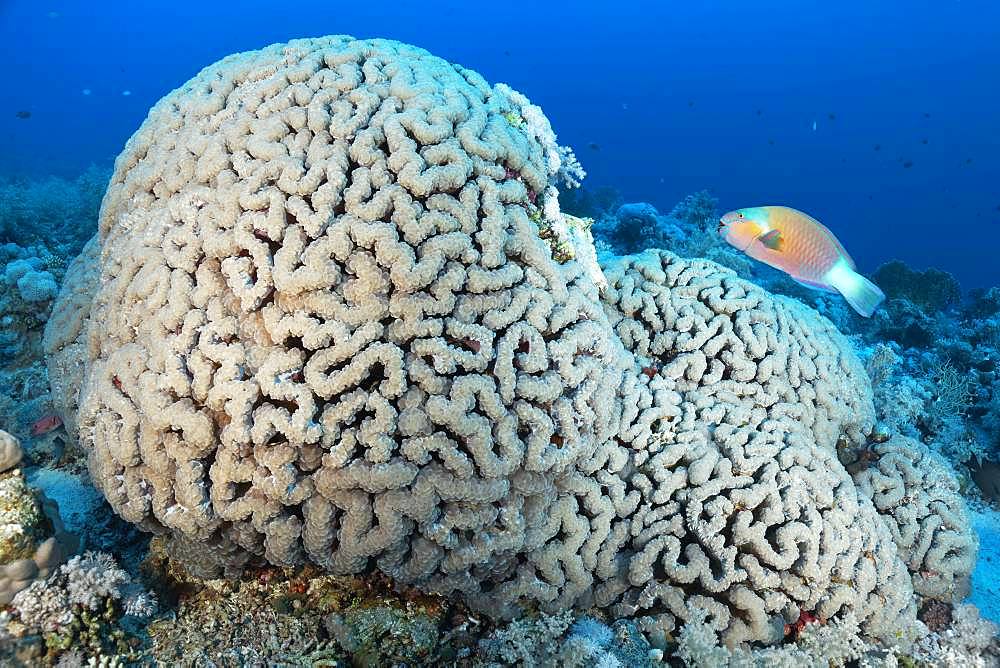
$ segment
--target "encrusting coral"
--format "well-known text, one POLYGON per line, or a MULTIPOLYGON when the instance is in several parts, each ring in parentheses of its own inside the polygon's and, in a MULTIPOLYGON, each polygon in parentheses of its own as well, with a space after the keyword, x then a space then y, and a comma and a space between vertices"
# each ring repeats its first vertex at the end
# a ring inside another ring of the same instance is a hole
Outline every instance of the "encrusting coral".
POLYGON ((837 440, 861 445, 874 422, 870 386, 859 361, 832 324, 792 300, 774 298, 714 263, 652 252, 599 268, 586 224, 559 212, 557 187, 583 174, 536 107, 506 86, 489 86, 478 74, 397 42, 334 37, 296 41, 223 59, 159 102, 119 157, 100 215, 99 235, 75 284, 63 290, 47 338, 53 383, 62 388, 64 421, 76 425, 95 482, 121 517, 172 539, 180 552, 197 552, 207 576, 261 558, 281 567, 309 562, 335 574, 378 569, 398 582, 464 600, 474 608, 502 618, 536 607, 548 612, 595 606, 636 619, 649 634, 666 640, 686 619, 702 619, 731 646, 748 641, 779 642, 796 620, 853 615, 870 637, 905 643, 902 628, 916 623, 910 578, 889 528, 837 458, 837 440))

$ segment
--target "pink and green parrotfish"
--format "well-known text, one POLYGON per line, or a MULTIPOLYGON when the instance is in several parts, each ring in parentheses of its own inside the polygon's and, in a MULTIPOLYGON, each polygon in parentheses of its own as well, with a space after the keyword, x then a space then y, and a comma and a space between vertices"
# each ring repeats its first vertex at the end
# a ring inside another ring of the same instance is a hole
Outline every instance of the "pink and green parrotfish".
POLYGON ((885 297, 884 293, 873 283, 856 271, 855 263, 831 231, 814 218, 800 211, 785 206, 762 206, 735 210, 724 215, 720 220, 719 232, 729 244, 753 258, 780 270, 802 285, 814 289, 841 294, 855 311, 865 317, 870 317, 885 297))

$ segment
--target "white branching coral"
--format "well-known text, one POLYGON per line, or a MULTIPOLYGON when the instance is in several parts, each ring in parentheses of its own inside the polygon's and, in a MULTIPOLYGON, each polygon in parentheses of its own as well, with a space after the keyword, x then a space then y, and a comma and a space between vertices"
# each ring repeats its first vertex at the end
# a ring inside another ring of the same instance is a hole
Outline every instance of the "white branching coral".
POLYGON ((120 599, 125 585, 131 582, 131 576, 117 565, 110 554, 96 552, 89 552, 73 557, 60 568, 59 574, 62 579, 70 605, 79 605, 92 610, 97 608, 106 598, 120 599))
POLYGON ((155 613, 157 606, 155 595, 147 591, 125 571, 119 567, 112 556, 105 553, 88 552, 71 558, 45 580, 37 580, 14 596, 11 606, 19 621, 28 628, 45 632, 57 632, 69 626, 81 610, 99 611, 110 599, 122 601, 122 612, 139 617, 147 617, 155 613))
POLYGON ((861 444, 872 423, 871 391, 861 365, 832 325, 806 308, 770 296, 716 265, 659 252, 624 260, 602 273, 584 222, 559 213, 555 183, 565 157, 524 97, 416 48, 389 41, 331 37, 298 41, 225 58, 159 102, 120 156, 101 212, 96 293, 72 298, 82 313, 55 311, 84 329, 55 340, 86 343, 77 421, 93 478, 118 514, 150 531, 169 534, 179 552, 198 555, 203 573, 258 557, 282 566, 310 562, 337 574, 377 568, 400 582, 463 599, 488 615, 513 617, 528 606, 552 614, 574 607, 602 607, 666 635, 700 610, 725 643, 776 642, 803 612, 830 620, 853 613, 872 637, 891 637, 913 617, 911 582, 888 529, 835 456, 837 439, 861 444))

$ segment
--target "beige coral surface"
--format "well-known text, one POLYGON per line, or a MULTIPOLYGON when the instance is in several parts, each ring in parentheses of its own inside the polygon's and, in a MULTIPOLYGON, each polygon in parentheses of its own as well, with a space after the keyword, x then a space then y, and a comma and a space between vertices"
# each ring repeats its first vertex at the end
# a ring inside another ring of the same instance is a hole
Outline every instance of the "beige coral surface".
POLYGON ((699 607, 727 643, 779 640, 802 611, 828 617, 851 610, 871 637, 891 638, 914 618, 911 581, 888 527, 836 458, 837 439, 860 445, 872 424, 871 389, 847 342, 829 322, 797 303, 774 297, 711 262, 682 260, 664 251, 625 258, 601 272, 586 229, 558 211, 557 185, 574 182, 572 154, 556 144, 547 120, 524 96, 416 48, 390 41, 331 37, 298 41, 227 57, 161 100, 119 157, 101 212, 96 292, 64 291, 55 310, 63 331, 47 333, 53 383, 63 383, 68 413, 79 399, 78 427, 94 479, 118 514, 150 531, 170 534, 181 552, 197 554, 208 572, 260 557, 279 565, 313 562, 336 574, 378 568, 399 581, 461 598, 494 616, 596 605, 643 618, 646 629, 670 634, 699 607), (79 393, 74 379, 76 354, 84 361, 79 393))
POLYGON ((860 439, 871 426, 872 408, 864 372, 845 340, 829 322, 795 301, 771 296, 710 261, 685 261, 667 252, 651 251, 622 259, 606 271, 609 284, 604 302, 616 331, 652 377, 640 403, 671 415, 657 424, 640 413, 631 423, 644 428, 633 433, 658 435, 641 447, 632 442, 634 469, 627 483, 646 493, 630 515, 632 540, 627 572, 633 588, 623 598, 637 610, 665 608, 667 628, 691 606, 707 608, 729 644, 752 639, 779 640, 785 623, 796 620, 802 611, 827 619, 845 607, 856 611, 875 636, 899 629, 911 613, 911 585, 890 534, 868 499, 861 496, 834 452, 837 438, 860 439))
POLYGON ((872 500, 875 506, 886 519, 902 558, 911 572, 915 591, 924 596, 957 603, 969 595, 970 577, 975 567, 978 548, 978 537, 972 526, 965 502, 960 493, 957 478, 951 466, 939 455, 932 453, 928 447, 910 438, 895 436, 886 442, 872 446, 878 455, 877 463, 853 476, 861 493, 872 500))
POLYGON ((80 389, 83 379, 85 365, 89 358, 87 347, 87 336, 91 303, 100 277, 99 238, 95 235, 72 261, 67 269, 58 298, 46 323, 43 341, 53 407, 62 420, 69 436, 77 437, 76 422, 80 389))

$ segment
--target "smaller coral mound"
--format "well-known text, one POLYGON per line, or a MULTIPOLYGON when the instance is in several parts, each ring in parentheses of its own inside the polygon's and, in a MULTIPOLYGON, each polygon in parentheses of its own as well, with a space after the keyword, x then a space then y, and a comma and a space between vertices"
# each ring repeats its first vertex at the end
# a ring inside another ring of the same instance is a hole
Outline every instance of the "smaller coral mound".
POLYGON ((958 282, 950 273, 932 268, 921 272, 911 268, 902 261, 894 260, 880 266, 873 275, 874 280, 890 299, 906 299, 921 307, 924 311, 931 312, 944 308, 959 301, 961 297, 961 288, 958 282))
POLYGON ((21 366, 27 361, 40 358, 35 333, 40 333, 57 292, 57 277, 52 271, 60 259, 40 248, 23 248, 14 244, 4 244, 0 249, 0 355, 3 362, 0 367, 10 364, 21 366))
POLYGON ((57 506, 38 491, 29 487, 21 470, 15 467, 21 462, 22 453, 19 441, 7 432, 0 430, 0 524, 0 605, 8 605, 16 594, 30 585, 37 578, 44 578, 76 548, 75 541, 65 530, 60 519, 57 506))
POLYGON ((23 453, 20 443, 16 437, 4 431, 0 430, 0 473, 8 471, 18 465, 21 461, 23 453))
POLYGON ((901 436, 895 436, 885 442, 871 445, 874 465, 864 468, 855 474, 854 479, 860 492, 871 499, 892 533, 900 555, 910 572, 915 592, 924 596, 946 601, 959 600, 968 594, 970 576, 975 565, 978 549, 978 539, 974 531, 954 472, 944 459, 935 455, 920 442, 901 436))
POLYGON ((10 262, 6 266, 4 276, 5 283, 11 288, 16 287, 21 299, 27 302, 43 302, 51 300, 56 296, 57 290, 56 280, 53 274, 44 270, 38 270, 42 262, 37 258, 32 258, 35 262, 21 259, 10 262))

